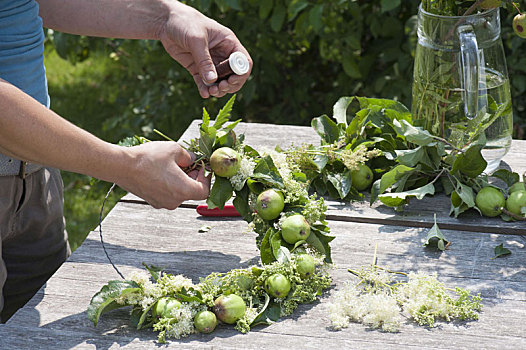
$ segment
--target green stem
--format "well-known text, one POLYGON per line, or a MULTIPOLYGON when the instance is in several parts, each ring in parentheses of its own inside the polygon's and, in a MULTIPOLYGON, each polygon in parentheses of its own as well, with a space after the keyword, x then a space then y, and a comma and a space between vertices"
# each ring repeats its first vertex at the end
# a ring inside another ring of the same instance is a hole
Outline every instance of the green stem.
POLYGON ((173 139, 164 134, 160 131, 156 129, 153 129, 154 132, 164 138, 169 141, 171 141, 176 142, 173 139))

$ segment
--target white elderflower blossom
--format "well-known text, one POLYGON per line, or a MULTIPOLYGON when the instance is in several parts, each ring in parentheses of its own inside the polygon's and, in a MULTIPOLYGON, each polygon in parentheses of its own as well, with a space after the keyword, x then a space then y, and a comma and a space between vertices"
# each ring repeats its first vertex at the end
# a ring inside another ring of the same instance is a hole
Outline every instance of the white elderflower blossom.
POLYGON ((190 303, 183 302, 180 307, 172 308, 170 318, 163 318, 153 326, 154 330, 160 331, 159 337, 161 342, 164 342, 165 338, 172 338, 179 339, 196 332, 194 324, 194 316, 200 311, 207 308, 195 302, 190 303))
POLYGON ((365 307, 365 312, 362 318, 363 323, 372 327, 373 328, 382 328, 382 330, 389 332, 395 332, 399 330, 401 318, 400 315, 401 310, 395 298, 387 293, 370 294, 362 294, 360 303, 365 307))
POLYGON ((232 185, 234 189, 238 191, 243 188, 247 179, 254 174, 255 163, 254 160, 244 155, 241 155, 240 167, 237 173, 233 176, 229 178, 232 185))
POLYGON ((188 278, 183 275, 162 274, 158 284, 162 287, 163 295, 174 294, 180 292, 184 288, 188 290, 189 288, 194 287, 192 280, 188 278))
POLYGON ((399 330, 401 319, 400 314, 401 310, 395 298, 387 293, 362 293, 363 291, 357 284, 347 283, 344 288, 337 293, 332 303, 328 305, 329 316, 333 328, 337 330, 348 327, 349 321, 360 322, 373 328, 380 328, 385 331, 390 332, 395 332, 399 330))
POLYGON ((142 270, 138 271, 133 271, 129 274, 128 279, 129 280, 136 282, 139 286, 142 286, 149 282, 150 282, 150 275, 145 271, 142 270))

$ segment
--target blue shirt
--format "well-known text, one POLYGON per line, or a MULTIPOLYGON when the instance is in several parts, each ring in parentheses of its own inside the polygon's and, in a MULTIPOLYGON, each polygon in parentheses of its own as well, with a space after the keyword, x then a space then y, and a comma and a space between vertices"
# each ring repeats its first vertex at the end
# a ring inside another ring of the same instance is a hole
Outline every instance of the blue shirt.
POLYGON ((42 19, 38 16, 39 8, 35 0, 0 0, 0 77, 14 85, 44 105, 49 107, 49 98, 44 65, 44 33, 42 25, 42 19))

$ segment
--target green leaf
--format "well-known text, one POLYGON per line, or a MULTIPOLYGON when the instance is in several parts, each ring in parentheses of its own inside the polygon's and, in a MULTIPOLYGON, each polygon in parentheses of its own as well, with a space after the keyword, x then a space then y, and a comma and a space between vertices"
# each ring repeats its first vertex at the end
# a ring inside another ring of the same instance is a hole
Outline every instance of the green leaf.
POLYGON ((233 193, 233 188, 231 183, 229 179, 218 176, 215 176, 215 180, 207 200, 207 204, 210 209, 218 208, 221 210, 223 209, 226 202, 232 197, 233 193))
POLYGON ((347 129, 348 124, 347 115, 347 110, 349 106, 355 99, 355 97, 340 97, 339 99, 333 107, 333 117, 337 122, 339 124, 344 124, 347 129))
POLYGON ((327 115, 323 115, 313 119, 312 118, 311 125, 318 134, 327 144, 331 144, 337 141, 340 137, 340 130, 335 122, 330 119, 327 115))
POLYGON ((286 8, 280 3, 279 3, 274 6, 272 15, 270 21, 271 29, 275 32, 279 32, 281 29, 283 25, 287 12, 286 8))
POLYGON ((400 120, 394 120, 393 125, 397 133, 405 137, 407 141, 415 144, 420 146, 424 146, 428 145, 434 141, 433 136, 427 131, 419 127, 415 127, 411 125, 408 121, 404 120, 398 121, 400 120))
POLYGON ((406 204, 409 198, 415 197, 420 200, 427 195, 433 195, 435 192, 435 188, 433 184, 429 182, 429 184, 413 190, 402 192, 397 192, 385 193, 378 196, 379 200, 387 206, 394 207, 406 204))
POLYGON ((342 58, 342 64, 344 71, 350 78, 357 79, 361 79, 362 77, 361 71, 352 52, 348 51, 350 52, 345 53, 342 58))
POLYGON ((273 187, 283 188, 284 186, 283 180, 280 174, 271 157, 272 156, 265 156, 259 160, 254 170, 254 173, 251 177, 252 180, 256 180, 265 184, 268 186, 273 187))
POLYGON ((491 174, 493 175, 492 176, 496 177, 504 181, 508 187, 509 187, 516 183, 520 181, 520 175, 517 173, 510 171, 506 169, 500 169, 491 174))
POLYGON ((237 212, 242 216, 244 220, 250 223, 252 220, 251 210, 249 204, 248 205, 250 192, 247 184, 240 191, 236 191, 236 196, 233 201, 233 204, 237 212))
POLYGON ((401 4, 401 0, 381 0, 381 11, 383 12, 387 12, 392 10, 400 6, 401 4))
POLYGON ((201 291, 191 288, 192 294, 190 294, 188 290, 186 288, 182 288, 179 292, 175 293, 175 297, 180 300, 188 303, 195 302, 201 304, 205 304, 205 303, 202 299, 201 291))
POLYGON ((199 147, 199 148, 207 158, 210 158, 213 152, 213 147, 215 140, 215 136, 216 132, 214 128, 209 128, 207 133, 204 130, 200 130, 199 147))
POLYGON ((272 10, 274 4, 273 0, 268 0, 264 1, 260 1, 259 4, 259 18, 262 20, 266 19, 269 15, 272 10))
POLYGON ((270 241, 270 239, 271 235, 275 234, 275 230, 273 228, 269 228, 266 233, 262 241, 260 248, 260 255, 262 264, 265 265, 272 263, 275 259, 270 241))
POLYGON ((309 21, 313 28, 316 33, 320 32, 323 26, 323 4, 316 4, 309 12, 309 21))
POLYGON ((217 130, 221 128, 230 118, 231 112, 235 101, 236 95, 235 93, 227 102, 224 106, 219 112, 217 116, 213 127, 217 130))
POLYGON ((482 157, 481 150, 483 149, 484 145, 475 144, 468 148, 465 152, 458 155, 455 160, 452 167, 451 171, 452 175, 458 171, 471 178, 474 178, 481 174, 486 168, 487 164, 486 160, 482 157))
MULTIPOLYGON (((309 5, 308 1, 302 0, 292 0, 288 7, 288 20, 291 21, 295 19, 297 15, 309 5)), ((265 1, 261 1, 260 3, 267 2, 265 1)), ((271 2, 272 4, 272 1, 268 1, 271 2)))
POLYGON ((510 250, 504 247, 502 242, 501 244, 497 246, 494 248, 494 252, 495 256, 491 259, 493 259, 509 255, 512 253, 510 250))
POLYGON ((154 281, 158 281, 160 279, 163 269, 159 267, 152 265, 147 265, 147 264, 143 262, 142 264, 150 274, 152 278, 154 281))
POLYGON ((321 232, 317 227, 311 226, 311 233, 308 237, 306 241, 310 245, 317 250, 321 254, 325 255, 325 262, 332 263, 331 250, 329 244, 336 237, 326 235, 321 232))
POLYGON ((106 312, 123 307, 128 305, 117 304, 115 300, 120 297, 129 294, 142 291, 138 284, 132 281, 112 280, 107 285, 103 286, 101 290, 93 296, 87 310, 88 319, 93 322, 94 326, 96 326, 101 315, 106 312))
POLYGON ((139 330, 146 327, 143 327, 144 322, 146 319, 149 312, 152 307, 154 307, 155 303, 152 303, 149 307, 144 310, 140 316, 140 317, 137 323, 136 328, 139 330))
POLYGON ((434 224, 430 230, 429 231, 425 241, 424 246, 429 247, 435 247, 440 250, 443 251, 445 250, 449 242, 444 236, 440 229, 439 228, 436 221, 436 213, 434 216, 434 224))
POLYGON ((409 167, 414 167, 424 159, 427 155, 425 147, 420 146, 415 149, 407 150, 395 150, 397 156, 397 160, 400 164, 405 165, 409 167))
POLYGON ((327 180, 331 182, 331 183, 337 191, 340 199, 344 199, 349 193, 351 189, 352 183, 351 173, 348 169, 342 173, 327 173, 327 180))
POLYGON ((278 320, 281 315, 281 308, 279 304, 270 301, 270 296, 266 293, 264 293, 265 297, 265 303, 256 317, 249 326, 253 327, 260 324, 267 325, 274 323, 278 320))
POLYGON ((393 185, 405 175, 413 172, 417 169, 404 165, 398 165, 388 172, 384 174, 381 178, 380 186, 379 190, 379 194, 383 193, 389 188, 393 185))

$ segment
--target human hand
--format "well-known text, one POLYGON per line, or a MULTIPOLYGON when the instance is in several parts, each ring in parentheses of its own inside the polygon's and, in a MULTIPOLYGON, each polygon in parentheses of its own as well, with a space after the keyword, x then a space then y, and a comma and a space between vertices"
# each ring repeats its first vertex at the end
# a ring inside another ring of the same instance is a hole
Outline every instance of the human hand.
POLYGON ((155 208, 176 209, 184 200, 202 200, 208 197, 210 185, 210 177, 205 177, 204 169, 194 170, 186 174, 182 169, 193 164, 195 156, 184 149, 176 142, 149 142, 139 146, 125 148, 134 161, 129 172, 123 172, 121 180, 116 183, 124 189, 142 198, 155 208))
POLYGON ((249 54, 231 30, 223 26, 192 8, 179 2, 175 1, 171 4, 173 8, 166 23, 160 32, 159 37, 165 49, 171 56, 188 70, 193 77, 202 97, 207 98, 211 96, 219 97, 238 91, 248 79, 253 64, 249 54), (232 75, 216 84, 207 87, 218 79, 215 65, 228 58, 230 54, 237 51, 243 52, 249 60, 250 68, 246 75, 232 75))

